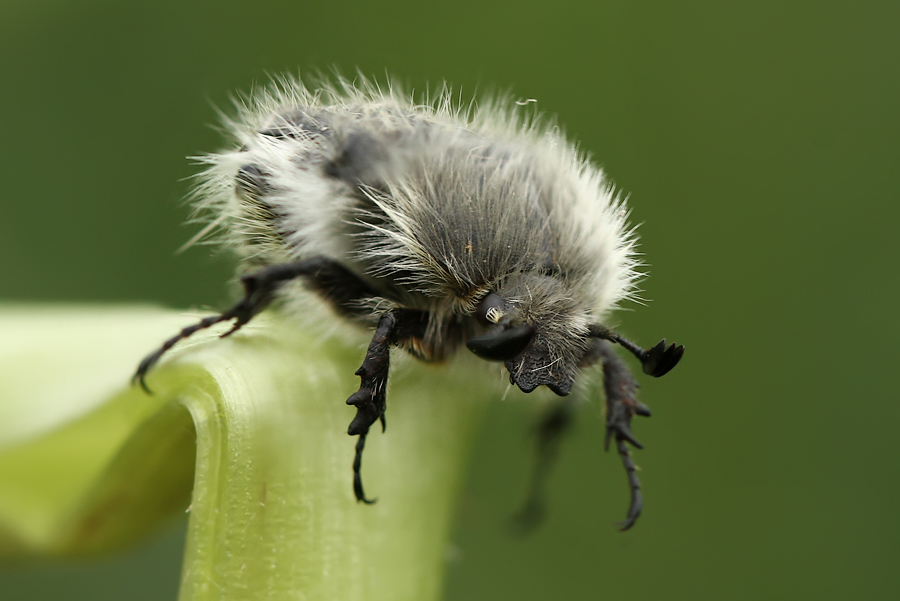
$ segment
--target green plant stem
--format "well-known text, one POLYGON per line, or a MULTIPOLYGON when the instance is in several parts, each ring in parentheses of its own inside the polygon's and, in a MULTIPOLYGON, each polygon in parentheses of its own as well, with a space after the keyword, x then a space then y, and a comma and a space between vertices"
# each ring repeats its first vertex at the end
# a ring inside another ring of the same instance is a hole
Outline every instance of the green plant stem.
MULTIPOLYGON (((195 465, 181 592, 181 600, 242 599, 380 599, 425 601, 438 598, 451 518, 470 439, 487 400, 496 394, 463 355, 458 366, 424 366, 413 361, 395 361, 389 393, 387 433, 371 432, 362 467, 367 493, 379 501, 371 506, 355 503, 351 486, 354 439, 345 432, 355 410, 342 402, 359 386, 353 374, 362 357, 362 346, 312 336, 287 321, 272 316, 225 340, 211 340, 211 334, 192 340, 152 372, 147 381, 156 393, 150 398, 128 387, 75 419, 41 435, 0 450, 0 478, 17 473, 39 482, 54 453, 78 454, 76 430, 86 432, 110 422, 110 415, 126 415, 129 435, 113 448, 91 457, 93 467, 82 469, 84 484, 64 490, 72 499, 49 504, 59 515, 32 521, 44 524, 41 536, 27 537, 0 534, 0 548, 30 554, 67 554, 103 550, 133 539, 175 510, 195 465), (196 462, 193 455, 191 424, 196 432, 196 462)), ((14 533, 18 511, 28 504, 7 502, 29 488, 34 497, 40 486, 12 482, 9 495, 0 483, 0 526, 14 533)), ((151 318, 169 326, 171 314, 157 314, 151 318)))

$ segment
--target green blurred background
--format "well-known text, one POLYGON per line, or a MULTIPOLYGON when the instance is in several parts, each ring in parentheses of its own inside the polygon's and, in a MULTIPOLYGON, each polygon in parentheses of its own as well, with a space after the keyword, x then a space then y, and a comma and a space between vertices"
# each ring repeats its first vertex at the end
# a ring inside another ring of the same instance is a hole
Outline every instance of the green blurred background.
MULTIPOLYGON (((642 397, 655 416, 636 424, 647 510, 634 530, 622 535, 613 526, 627 507, 627 490, 617 457, 602 454, 602 423, 597 402, 583 412, 575 434, 564 447, 551 486, 549 519, 531 538, 510 537, 507 521, 521 497, 531 458, 527 434, 534 406, 495 403, 477 443, 448 566, 447 599, 900 599, 900 497, 897 321, 900 127, 900 5, 896 2, 509 2, 402 3, 101 1, 6 0, 0 8, 0 180, 2 184, 0 300, 150 302, 175 307, 224 306, 232 264, 203 247, 173 254, 197 229, 183 226, 189 210, 180 203, 195 170, 185 158, 220 146, 213 106, 228 107, 230 93, 266 81, 266 74, 338 67, 346 73, 397 74, 418 88, 447 79, 469 96, 479 90, 510 89, 516 97, 538 99, 629 194, 652 276, 643 285, 651 304, 620 315, 623 331, 647 344, 665 335, 689 346, 684 363, 664 380, 643 382, 642 397)), ((176 528, 128 555, 74 564, 0 566, 2 599, 175 599, 184 530, 176 528)))

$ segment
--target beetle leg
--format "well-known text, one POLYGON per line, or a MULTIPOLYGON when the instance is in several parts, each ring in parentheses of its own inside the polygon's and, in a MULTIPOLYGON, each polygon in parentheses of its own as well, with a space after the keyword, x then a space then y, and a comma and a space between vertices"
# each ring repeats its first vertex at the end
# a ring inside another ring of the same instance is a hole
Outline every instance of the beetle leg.
POLYGON ((375 502, 365 497, 361 477, 361 463, 366 437, 371 426, 377 421, 381 421, 383 431, 385 427, 386 392, 389 369, 390 347, 414 337, 421 337, 428 322, 428 313, 414 310, 395 309, 384 313, 380 319, 362 364, 355 374, 361 377, 360 389, 348 398, 347 404, 357 407, 357 413, 348 428, 348 434, 358 436, 353 467, 354 476, 353 483, 354 492, 357 500, 369 504, 375 502))
POLYGON ((677 345, 673 343, 666 347, 666 340, 663 339, 650 349, 644 349, 626 338, 600 325, 596 324, 589 327, 588 337, 598 338, 617 343, 625 348, 641 361, 644 373, 656 377, 661 377, 673 369, 680 362, 685 350, 684 345, 677 345))
POLYGON ((606 396, 606 435, 605 446, 608 450, 611 439, 615 438, 617 449, 628 477, 631 499, 626 519, 619 523, 620 530, 624 531, 632 527, 640 514, 642 509, 641 485, 636 473, 637 468, 625 443, 627 442, 639 449, 644 448, 635 438, 631 431, 631 420, 634 415, 650 416, 650 408, 636 400, 638 384, 628 368, 613 350, 608 343, 601 343, 598 349, 601 355, 603 364, 604 384, 606 396))
POLYGON ((568 398, 556 402, 542 417, 534 429, 537 439, 536 458, 524 504, 514 518, 517 526, 523 530, 531 530, 543 520, 545 513, 545 501, 546 479, 556 459, 562 438, 571 428, 573 416, 573 403, 568 398))
POLYGON ((308 286, 318 292, 335 306, 336 310, 349 314, 353 312, 357 300, 377 296, 364 281, 338 263, 325 257, 318 256, 297 262, 275 265, 241 277, 241 282, 244 288, 244 297, 223 313, 205 318, 193 325, 185 328, 143 359, 132 378, 132 383, 138 383, 145 391, 150 392, 145 380, 146 374, 175 344, 201 330, 222 322, 234 320, 232 328, 221 337, 226 337, 236 332, 270 304, 283 284, 300 277, 306 278, 308 286))

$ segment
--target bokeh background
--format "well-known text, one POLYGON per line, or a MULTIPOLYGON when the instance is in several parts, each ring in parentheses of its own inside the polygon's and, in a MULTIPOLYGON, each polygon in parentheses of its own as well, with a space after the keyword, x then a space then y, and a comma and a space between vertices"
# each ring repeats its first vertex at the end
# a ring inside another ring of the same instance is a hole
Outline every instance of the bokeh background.
MULTIPOLYGON (((266 81, 266 74, 337 67, 346 73, 397 74, 417 88, 447 79, 469 96, 480 91, 509 90, 559 119, 630 196, 652 276, 643 285, 651 304, 620 315, 623 331, 648 344, 665 335, 689 347, 683 365, 660 381, 643 381, 642 397, 655 416, 636 425, 647 510, 634 530, 622 535, 613 526, 627 507, 627 490, 617 457, 603 454, 599 402, 585 408, 551 482, 550 517, 530 538, 510 536, 508 519, 521 499, 531 458, 527 432, 535 407, 494 403, 477 443, 450 554, 447 599, 895 599, 900 598, 900 468, 897 319, 900 198, 900 5, 896 2, 701 1, 457 2, 438 3, 364 2, 8 0, 0 6, 0 299, 6 301, 149 302, 178 308, 225 305, 232 263, 202 247, 174 253, 193 233, 182 200, 195 169, 185 157, 219 147, 214 106, 228 108, 229 94, 266 81)), ((0 566, 2 599, 175 599, 184 529, 181 523, 131 553, 86 562, 0 566)))

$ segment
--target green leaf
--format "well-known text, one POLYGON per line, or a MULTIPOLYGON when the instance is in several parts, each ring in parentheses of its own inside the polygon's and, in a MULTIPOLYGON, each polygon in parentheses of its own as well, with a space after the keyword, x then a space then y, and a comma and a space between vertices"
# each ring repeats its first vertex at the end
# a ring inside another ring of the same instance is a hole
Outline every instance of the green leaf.
POLYGON ((451 366, 427 366, 394 354, 385 435, 374 430, 368 437, 363 469, 367 494, 379 500, 372 506, 355 503, 351 486, 354 441, 345 431, 356 410, 343 402, 359 385, 354 373, 365 349, 365 336, 327 337, 309 333, 291 320, 265 314, 233 337, 220 340, 205 332, 183 343, 148 376, 152 397, 126 383, 140 357, 196 317, 146 308, 4 308, 0 313, 0 556, 75 555, 113 550, 134 541, 191 506, 181 592, 183 600, 230 599, 435 599, 439 595, 449 526, 467 450, 482 409, 496 391, 464 353, 451 366))

